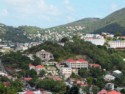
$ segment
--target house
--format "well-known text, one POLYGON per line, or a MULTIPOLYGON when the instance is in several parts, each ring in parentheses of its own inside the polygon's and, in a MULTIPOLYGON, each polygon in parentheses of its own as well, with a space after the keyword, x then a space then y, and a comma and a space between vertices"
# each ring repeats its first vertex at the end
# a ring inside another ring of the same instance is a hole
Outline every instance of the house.
POLYGON ((70 68, 87 68, 88 70, 88 61, 87 61, 83 59, 73 60, 74 59, 69 59, 65 61, 66 65, 70 68))
POLYGON ((96 94, 107 94, 107 91, 103 89, 104 90, 102 90, 96 94))
POLYGON ((110 91, 106 94, 122 94, 120 92, 113 90, 111 91, 110 91))
POLYGON ((107 81, 111 81, 115 80, 115 77, 112 75, 108 74, 104 76, 104 80, 107 81))
POLYGON ((31 64, 29 64, 29 68, 30 70, 33 69, 35 70, 35 66, 31 64))
POLYGON ((48 61, 52 59, 54 59, 53 54, 50 53, 44 50, 42 50, 36 53, 37 58, 38 57, 43 61, 48 61))
POLYGON ((104 45, 105 41, 104 37, 98 34, 86 34, 83 39, 86 41, 90 42, 95 45, 102 45, 100 46, 104 45))
POLYGON ((37 72, 38 75, 41 70, 45 70, 45 66, 43 65, 39 65, 35 66, 31 64, 29 64, 29 68, 30 70, 33 69, 37 72))
POLYGON ((101 65, 97 64, 90 64, 88 65, 92 68, 97 68, 101 69, 101 65))
POLYGON ((116 71, 113 71, 113 76, 117 77, 117 78, 121 77, 122 73, 122 72, 118 70, 114 70, 116 71))
POLYGON ((67 67, 63 67, 62 69, 61 67, 61 73, 64 77, 65 78, 69 78, 71 76, 72 72, 72 68, 67 67))
POLYGON ((41 70, 45 70, 45 66, 41 65, 37 65, 36 67, 35 65, 35 69, 37 73, 38 75, 41 70))
POLYGON ((105 90, 102 90, 96 94, 122 94, 120 92, 113 90, 109 91, 109 92, 105 90))
POLYGON ((33 79, 30 77, 26 77, 22 79, 25 81, 29 81, 33 79))
POLYGON ((34 91, 27 90, 27 91, 22 92, 18 92, 18 94, 40 94, 44 94, 42 93, 41 92, 40 90, 34 91))
POLYGON ((110 90, 114 90, 114 83, 107 83, 105 86, 106 89, 110 90))
POLYGON ((8 76, 8 74, 4 72, 0 71, 0 75, 3 76, 8 76))

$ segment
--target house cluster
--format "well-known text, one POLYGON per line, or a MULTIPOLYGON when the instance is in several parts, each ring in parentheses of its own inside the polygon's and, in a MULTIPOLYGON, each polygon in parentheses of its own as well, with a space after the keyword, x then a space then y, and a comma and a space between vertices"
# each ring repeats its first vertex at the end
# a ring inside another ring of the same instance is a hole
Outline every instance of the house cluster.
POLYGON ((63 64, 58 64, 56 65, 58 69, 59 69, 62 76, 66 79, 70 77, 72 73, 78 74, 78 69, 84 68, 88 69, 89 67, 100 68, 102 67, 98 64, 89 64, 87 60, 81 59, 73 60, 75 59, 67 59, 66 62, 65 60, 63 64))
POLYGON ((37 72, 38 75, 40 72, 40 71, 45 70, 45 66, 43 65, 39 65, 35 66, 31 64, 29 64, 29 68, 30 70, 33 69, 37 72))
POLYGON ((122 72, 120 70, 116 70, 112 72, 107 74, 104 76, 104 80, 108 82, 113 81, 117 78, 120 78, 122 76, 122 72))
POLYGON ((116 40, 112 41, 109 41, 108 44, 110 48, 125 48, 125 40, 116 40))
POLYGON ((86 34, 83 36, 81 37, 86 41, 93 43, 91 44, 100 45, 104 45, 105 41, 104 37, 98 34, 86 34))
POLYGON ((29 90, 22 92, 18 92, 18 94, 53 94, 51 92, 44 90, 38 90, 34 91, 30 90, 29 90))

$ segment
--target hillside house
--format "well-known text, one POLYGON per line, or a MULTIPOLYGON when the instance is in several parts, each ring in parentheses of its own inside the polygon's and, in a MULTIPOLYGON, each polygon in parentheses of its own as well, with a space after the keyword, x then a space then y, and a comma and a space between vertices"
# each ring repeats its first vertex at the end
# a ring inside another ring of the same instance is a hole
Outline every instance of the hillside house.
POLYGON ((53 54, 50 53, 44 50, 42 50, 36 53, 37 58, 38 57, 43 61, 48 61, 52 59, 54 59, 53 54))
POLYGON ((83 59, 76 60, 70 59, 69 59, 65 61, 66 65, 70 68, 87 68, 88 70, 88 61, 87 61, 83 59))

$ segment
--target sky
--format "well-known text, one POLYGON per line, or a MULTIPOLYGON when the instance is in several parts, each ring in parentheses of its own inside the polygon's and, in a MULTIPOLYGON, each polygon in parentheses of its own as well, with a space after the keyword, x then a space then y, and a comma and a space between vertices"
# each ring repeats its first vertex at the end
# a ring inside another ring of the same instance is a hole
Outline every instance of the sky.
POLYGON ((37 26, 42 28, 46 28, 60 25, 75 21, 85 18, 92 17, 92 18, 95 17, 103 18, 113 12, 120 9, 125 7, 125 0, 0 0, 0 23, 1 23, 12 26, 19 26, 24 25, 33 26, 37 26))

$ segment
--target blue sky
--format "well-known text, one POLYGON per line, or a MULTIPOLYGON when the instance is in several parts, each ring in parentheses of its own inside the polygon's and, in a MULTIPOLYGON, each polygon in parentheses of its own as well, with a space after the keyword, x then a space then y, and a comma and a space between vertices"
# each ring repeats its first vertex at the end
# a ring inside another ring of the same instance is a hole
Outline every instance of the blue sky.
POLYGON ((125 7, 125 0, 0 0, 0 23, 3 23, 7 25, 17 26, 24 25, 28 25, 41 27, 45 28, 59 25, 67 23, 78 20, 83 18, 90 17, 97 17, 102 18, 113 12, 117 10, 125 7))

